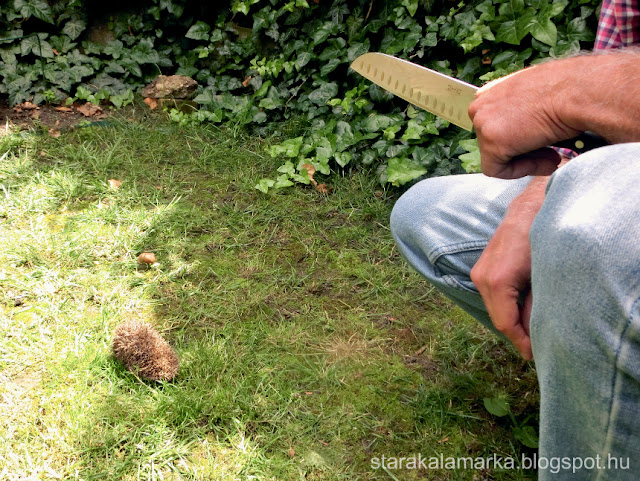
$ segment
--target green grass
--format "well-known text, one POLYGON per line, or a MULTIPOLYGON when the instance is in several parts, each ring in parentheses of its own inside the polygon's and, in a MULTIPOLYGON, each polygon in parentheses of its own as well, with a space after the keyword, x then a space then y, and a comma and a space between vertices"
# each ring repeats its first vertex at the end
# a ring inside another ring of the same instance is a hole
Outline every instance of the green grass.
POLYGON ((369 171, 329 177, 329 196, 303 186, 264 195, 253 188, 259 178, 272 175, 279 162, 264 154, 269 139, 250 138, 233 131, 206 126, 185 128, 138 114, 135 120, 115 119, 110 127, 82 127, 53 140, 44 133, 5 133, 0 139, 0 455, 0 479, 181 479, 262 480, 523 479, 523 473, 512 471, 432 471, 371 469, 372 456, 518 456, 527 450, 514 439, 509 419, 492 417, 483 406, 483 397, 507 396, 518 419, 536 413, 538 397, 534 370, 509 348, 444 299, 405 265, 394 246, 387 220, 397 194, 383 190, 369 171), (151 322, 175 348, 182 362, 178 377, 170 383, 142 382, 111 357, 111 335, 118 324, 131 318, 151 322), (155 252, 158 262, 146 270, 137 266, 136 256, 143 251, 155 252), (121 188, 109 188, 108 179, 123 180, 121 188))

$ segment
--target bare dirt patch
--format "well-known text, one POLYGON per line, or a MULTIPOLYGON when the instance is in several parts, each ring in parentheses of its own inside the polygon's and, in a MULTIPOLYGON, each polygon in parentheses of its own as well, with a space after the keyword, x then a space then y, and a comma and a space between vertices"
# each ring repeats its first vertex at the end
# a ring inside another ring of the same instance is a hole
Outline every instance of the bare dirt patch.
POLYGON ((20 129, 27 129, 35 127, 45 127, 49 129, 62 130, 74 127, 82 122, 90 122, 106 118, 106 114, 101 108, 89 110, 83 104, 75 104, 68 106, 60 106, 43 104, 37 106, 27 102, 17 106, 11 107, 6 99, 0 99, 0 120, 3 125, 9 124, 20 129))

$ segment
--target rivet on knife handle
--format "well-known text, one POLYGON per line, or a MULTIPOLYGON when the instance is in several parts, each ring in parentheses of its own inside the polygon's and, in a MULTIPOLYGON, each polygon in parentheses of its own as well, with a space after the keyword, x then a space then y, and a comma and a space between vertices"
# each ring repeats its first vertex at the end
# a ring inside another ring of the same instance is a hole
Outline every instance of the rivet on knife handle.
POLYGON ((579 154, 586 152, 593 149, 605 146, 610 144, 606 140, 590 132, 583 132, 574 138, 555 143, 554 147, 564 148, 572 150, 579 154))

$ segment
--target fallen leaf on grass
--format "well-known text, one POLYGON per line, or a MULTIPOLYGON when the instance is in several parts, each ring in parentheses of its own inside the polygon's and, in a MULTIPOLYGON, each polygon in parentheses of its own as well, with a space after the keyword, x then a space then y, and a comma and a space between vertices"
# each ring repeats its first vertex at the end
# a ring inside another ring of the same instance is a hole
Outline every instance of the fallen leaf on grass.
POLYGON ((287 454, 291 457, 295 456, 295 450, 293 448, 289 448, 289 451, 288 449, 287 454))
POLYGON ((77 108, 77 111, 87 117, 93 116, 102 113, 102 108, 98 106, 89 102, 87 102, 81 106, 77 108))
POLYGON ((123 183, 123 181, 122 180, 114 179, 109 179, 108 182, 110 188, 114 189, 118 189, 123 183))
POLYGON ((324 183, 323 183, 316 185, 316 188, 320 193, 327 194, 330 192, 330 188, 324 183))
POLYGON ((61 136, 61 132, 59 129, 51 128, 48 131, 49 135, 53 138, 58 138, 61 136))
POLYGON ((153 98, 148 97, 143 100, 143 101, 151 110, 155 110, 157 107, 157 100, 153 98))

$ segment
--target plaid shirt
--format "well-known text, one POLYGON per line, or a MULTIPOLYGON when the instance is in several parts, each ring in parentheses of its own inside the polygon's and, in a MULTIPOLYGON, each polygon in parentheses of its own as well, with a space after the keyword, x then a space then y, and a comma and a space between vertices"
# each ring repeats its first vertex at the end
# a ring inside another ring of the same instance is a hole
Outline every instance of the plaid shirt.
POLYGON ((610 48, 617 48, 631 45, 636 43, 640 43, 640 0, 604 0, 602 6, 599 21, 594 50, 598 50, 610 48))
MULTIPOLYGON (((601 9, 595 43, 594 47, 594 51, 613 48, 618 48, 635 44, 640 42, 640 0, 604 0, 601 9)), ((563 156, 569 158, 575 157, 577 153, 569 149, 554 148, 563 156)))

